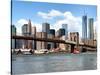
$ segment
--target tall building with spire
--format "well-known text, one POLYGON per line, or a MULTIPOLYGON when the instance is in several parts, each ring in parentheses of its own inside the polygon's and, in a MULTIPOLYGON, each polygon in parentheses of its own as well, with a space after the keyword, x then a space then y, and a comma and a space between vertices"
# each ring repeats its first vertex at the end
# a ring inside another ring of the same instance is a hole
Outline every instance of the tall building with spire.
POLYGON ((32 32, 32 28, 31 21, 29 18, 28 24, 28 28, 27 32, 28 32, 30 36, 32 32))
POLYGON ((85 16, 82 16, 82 37, 83 39, 87 39, 87 15, 83 15, 85 16))
POLYGON ((32 30, 31 21, 29 18, 28 24, 24 24, 22 27, 22 34, 26 36, 28 36, 32 34, 32 30))
MULTIPOLYGON (((22 27, 22 35, 27 36, 33 35, 32 34, 32 29, 31 20, 29 18, 28 24, 24 24, 22 27)), ((32 48, 32 41, 30 40, 25 40, 23 43, 24 48, 32 48)))

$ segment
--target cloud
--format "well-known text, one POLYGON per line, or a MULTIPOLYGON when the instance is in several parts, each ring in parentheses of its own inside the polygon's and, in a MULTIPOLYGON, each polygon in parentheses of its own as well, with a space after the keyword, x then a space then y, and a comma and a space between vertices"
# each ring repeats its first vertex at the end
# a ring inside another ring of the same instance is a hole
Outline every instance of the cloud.
MULTIPOLYGON (((81 17, 75 17, 71 12, 67 11, 63 13, 62 12, 62 16, 65 18, 57 21, 56 22, 56 23, 50 27, 54 29, 54 27, 56 31, 57 30, 62 27, 62 24, 68 24, 68 32, 79 32, 81 38, 82 36, 82 22, 81 17)), ((60 13, 61 13, 61 12, 60 11, 60 13)))
MULTIPOLYGON (((38 12, 38 15, 42 17, 44 19, 50 19, 50 20, 55 18, 53 17, 63 17, 63 19, 57 20, 54 24, 50 26, 51 28, 57 30, 62 27, 62 24, 68 24, 68 32, 79 32, 80 37, 82 37, 82 17, 77 17, 73 15, 70 11, 62 12, 61 11, 52 9, 52 10, 47 13, 43 12, 38 12)), ((97 32, 96 28, 97 30, 97 23, 95 20, 94 25, 94 32, 95 34, 95 29, 97 32)), ((87 27, 88 27, 88 26, 87 25, 87 27)), ((88 29, 87 28, 87 30, 88 30, 88 29)))
MULTIPOLYGON (((17 29, 17 33, 20 34, 22 33, 22 29, 21 29, 24 24, 28 24, 28 20, 26 19, 20 19, 15 23, 17 24, 15 24, 17 29)), ((36 26, 38 32, 41 32, 42 31, 42 27, 41 24, 36 23, 32 21, 31 22, 32 26, 36 26)))
POLYGON ((32 23, 32 27, 33 25, 37 27, 36 28, 37 32, 42 32, 42 25, 34 22, 32 23))
MULTIPOLYGON (((54 21, 56 22, 51 25, 50 26, 51 29, 59 30, 57 29, 62 28, 62 24, 67 24, 68 26, 68 32, 79 32, 80 37, 82 37, 82 17, 77 17, 73 15, 70 11, 63 12, 56 10, 53 9, 47 13, 43 12, 38 12, 37 14, 43 18, 44 19, 52 20, 51 19, 53 20, 55 16, 56 17, 63 17, 63 19, 58 19, 60 20, 54 21)), ((24 19, 21 19, 17 21, 16 25, 19 32, 21 32, 21 28, 23 24, 28 23, 28 20, 24 19)), ((32 21, 32 26, 36 26, 38 32, 41 32, 42 30, 42 24, 38 23, 32 21)), ((94 30, 97 29, 97 21, 95 21, 94 24, 94 30)))
POLYGON ((20 34, 22 30, 21 31, 22 25, 29 23, 28 22, 26 19, 20 19, 15 23, 17 24, 15 24, 17 29, 17 33, 20 34))
POLYGON ((49 13, 39 12, 38 11, 38 15, 42 17, 44 19, 53 19, 55 17, 63 15, 62 14, 60 11, 52 9, 49 13))
MULTIPOLYGON (((75 17, 70 11, 62 12, 61 12, 57 10, 52 9, 52 10, 47 13, 43 12, 38 12, 38 15, 42 17, 44 19, 53 19, 54 17, 58 17, 59 16, 64 17, 64 18, 57 21, 52 25, 50 27, 53 29, 57 30, 62 27, 62 24, 68 24, 68 32, 79 32, 80 36, 82 36, 82 24, 81 17, 75 17)), ((21 28, 23 24, 27 24, 28 22, 28 20, 24 19, 19 19, 16 24, 17 30, 20 34, 21 32, 21 28)), ((38 32, 42 31, 42 25, 38 23, 36 23, 32 21, 32 23, 31 21, 32 25, 36 26, 38 32)))

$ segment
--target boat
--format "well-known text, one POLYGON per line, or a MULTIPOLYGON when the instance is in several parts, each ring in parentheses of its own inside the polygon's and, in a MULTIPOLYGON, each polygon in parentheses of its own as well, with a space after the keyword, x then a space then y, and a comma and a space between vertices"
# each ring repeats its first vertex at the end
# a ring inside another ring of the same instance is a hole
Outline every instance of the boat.
POLYGON ((38 50, 35 50, 34 53, 37 54, 44 54, 48 53, 48 50, 46 49, 42 49, 38 50))

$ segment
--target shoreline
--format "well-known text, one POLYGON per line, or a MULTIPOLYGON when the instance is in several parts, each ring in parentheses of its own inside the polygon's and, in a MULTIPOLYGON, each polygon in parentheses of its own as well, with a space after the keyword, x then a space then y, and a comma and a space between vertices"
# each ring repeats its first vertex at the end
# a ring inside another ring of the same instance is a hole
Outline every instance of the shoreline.
POLYGON ((41 54, 12 54, 12 57, 14 55, 18 56, 25 55, 37 56, 41 56, 54 55, 61 55, 59 54, 63 55, 62 54, 70 55, 74 55, 87 54, 97 54, 97 52, 85 52, 76 54, 72 53, 59 52, 57 53, 53 53, 41 54))

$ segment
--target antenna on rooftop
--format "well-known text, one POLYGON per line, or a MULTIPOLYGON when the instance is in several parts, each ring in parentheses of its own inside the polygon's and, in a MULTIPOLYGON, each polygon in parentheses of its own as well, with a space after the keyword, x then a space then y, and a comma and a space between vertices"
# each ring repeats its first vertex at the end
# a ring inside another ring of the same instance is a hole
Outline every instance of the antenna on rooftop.
POLYGON ((87 15, 86 9, 87 10, 86 8, 84 11, 84 15, 87 15))

